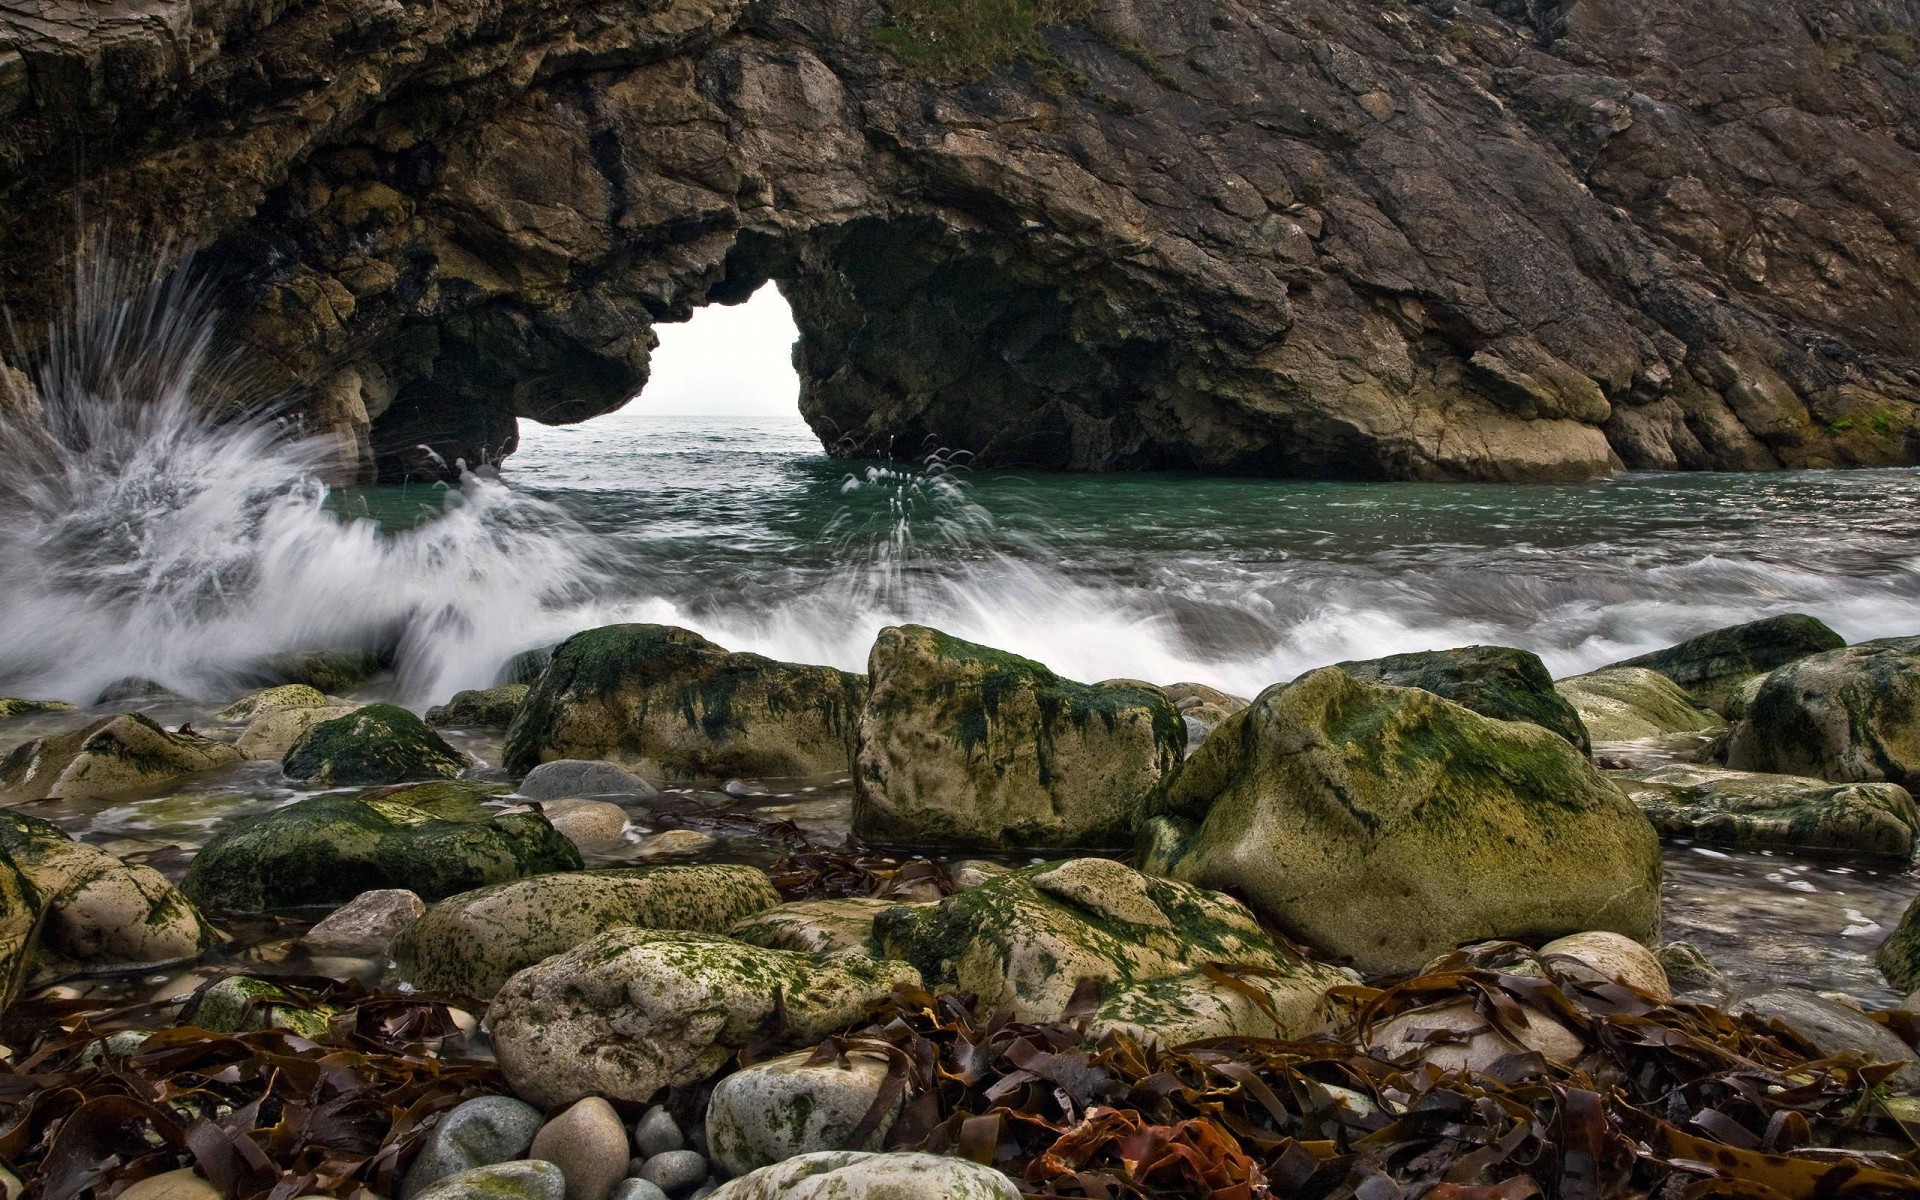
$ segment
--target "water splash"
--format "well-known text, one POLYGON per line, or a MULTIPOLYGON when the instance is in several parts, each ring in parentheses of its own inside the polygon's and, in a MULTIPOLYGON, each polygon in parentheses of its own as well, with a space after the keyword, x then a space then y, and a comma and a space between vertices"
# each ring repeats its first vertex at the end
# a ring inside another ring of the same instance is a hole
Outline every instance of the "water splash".
POLYGON ((32 372, 43 413, 0 410, 0 587, 0 692, 92 703, 109 685, 133 676, 185 695, 219 700, 255 678, 260 660, 289 650, 373 647, 392 655, 400 698, 423 704, 467 686, 486 686, 505 656, 563 634, 555 614, 576 606, 606 574, 599 544, 556 507, 510 489, 493 476, 469 475, 459 487, 417 493, 437 518, 389 535, 367 519, 341 519, 318 478, 329 448, 268 411, 235 419, 232 398, 244 390, 246 362, 218 352, 210 297, 185 270, 149 281, 129 280, 121 267, 92 265, 76 276, 71 319, 50 331, 32 372))

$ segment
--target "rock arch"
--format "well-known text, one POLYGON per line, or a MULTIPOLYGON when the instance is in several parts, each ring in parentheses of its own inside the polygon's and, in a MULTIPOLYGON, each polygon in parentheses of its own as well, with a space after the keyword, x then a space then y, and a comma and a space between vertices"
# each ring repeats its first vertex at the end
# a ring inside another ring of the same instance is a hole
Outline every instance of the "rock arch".
POLYGON ((1913 17, 1864 0, 1714 0, 1682 22, 1652 0, 1560 0, 1555 4, 1103 0, 1016 55, 929 72, 912 54, 900 0, 451 0, 447 3, 130 0, 106 9, 0 10, 0 117, 20 133, 0 156, 0 296, 29 329, 53 304, 78 181, 83 212, 156 238, 209 243, 242 338, 341 445, 343 470, 394 478, 511 452, 517 420, 572 421, 615 407, 644 386, 653 325, 777 279, 800 323, 803 412, 836 451, 913 453, 934 442, 997 462, 1066 469, 1162 468, 1413 479, 1565 480, 1625 466, 1737 469, 1914 462, 1920 445, 1920 204, 1912 197, 1920 91, 1885 27, 1913 17))

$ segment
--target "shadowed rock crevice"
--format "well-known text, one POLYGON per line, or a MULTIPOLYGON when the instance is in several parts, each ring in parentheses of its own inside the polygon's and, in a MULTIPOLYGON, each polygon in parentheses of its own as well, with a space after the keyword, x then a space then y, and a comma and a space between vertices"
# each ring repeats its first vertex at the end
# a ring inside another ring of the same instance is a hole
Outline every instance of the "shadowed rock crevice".
POLYGON ((1911 2, 1722 0, 1677 9, 1643 0, 1239 3, 1118 0, 1059 9, 1077 24, 982 38, 979 62, 919 54, 910 39, 945 10, 845 0, 386 3, 79 6, 0 7, 0 113, 13 135, 0 151, 0 297, 30 331, 58 306, 77 197, 89 220, 158 242, 211 244, 235 321, 263 375, 338 443, 343 475, 407 478, 506 456, 519 419, 572 422, 618 407, 645 386, 654 325, 776 280, 796 309, 804 414, 836 453, 972 452, 978 462, 1070 469, 1168 468, 1367 478, 1555 480, 1627 467, 1728 469, 1909 463, 1920 457, 1920 136, 1911 2))

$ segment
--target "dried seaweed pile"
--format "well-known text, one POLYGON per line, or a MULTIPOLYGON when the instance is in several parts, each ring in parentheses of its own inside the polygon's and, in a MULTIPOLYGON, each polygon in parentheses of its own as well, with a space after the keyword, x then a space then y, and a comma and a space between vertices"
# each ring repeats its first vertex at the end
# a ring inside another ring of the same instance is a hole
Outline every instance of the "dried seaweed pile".
POLYGON ((134 1180, 190 1165, 228 1196, 285 1199, 311 1193, 391 1196, 431 1117, 465 1099, 508 1090, 492 1067, 442 1061, 463 1036, 446 1005, 426 997, 366 996, 355 986, 311 980, 311 987, 286 987, 296 1002, 336 1009, 323 1044, 280 1029, 224 1035, 189 1026, 159 1029, 132 1048, 111 1035, 165 1021, 152 1005, 88 1014, 86 1002, 23 1003, 7 1014, 10 1027, 44 1029, 31 1052, 0 1068, 0 1158, 25 1181, 34 1200, 69 1200, 82 1195, 109 1196, 134 1180))
POLYGON ((1315 1200, 1324 1197, 1522 1200, 1526 1197, 1790 1198, 1920 1196, 1912 1133, 1878 1103, 1878 1089, 1894 1068, 1849 1057, 1821 1058, 1789 1031, 1743 1023, 1713 1008, 1659 1004, 1619 984, 1564 983, 1483 969, 1459 956, 1441 969, 1386 990, 1347 989, 1357 1026, 1347 1038, 1295 1042, 1225 1040, 1162 1051, 1113 1034, 1086 1050, 1082 1034, 1097 994, 1087 991, 1061 1022, 1033 1025, 977 1016, 957 997, 903 992, 880 1021, 820 1048, 819 1059, 858 1049, 886 1054, 893 1070, 870 1119, 908 1098, 886 1144, 953 1153, 998 1165, 1035 1196, 1315 1200), (1580 1033, 1587 1050, 1576 1062, 1555 1067, 1533 1051, 1511 1055, 1474 1076, 1388 1063, 1358 1050, 1365 1030, 1397 1014, 1464 997, 1495 1027, 1518 1031, 1529 1008, 1580 1033))

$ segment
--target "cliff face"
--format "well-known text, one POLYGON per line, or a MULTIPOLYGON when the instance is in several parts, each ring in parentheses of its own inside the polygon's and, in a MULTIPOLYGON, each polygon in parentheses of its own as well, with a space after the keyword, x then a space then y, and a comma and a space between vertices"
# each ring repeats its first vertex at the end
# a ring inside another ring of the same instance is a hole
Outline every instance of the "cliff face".
POLYGON ((208 246, 239 332, 316 425, 340 435, 345 468, 392 478, 438 470, 421 446, 470 462, 511 452, 516 418, 569 422, 617 407, 645 383, 652 325, 776 280, 795 307, 804 415, 837 453, 968 448, 984 462, 1078 469, 1163 467, 1384 478, 1552 480, 1627 467, 1737 469, 1920 462, 1920 0, 683 0, 0 0, 0 297, 28 330, 57 305, 78 211, 125 234, 208 246))

